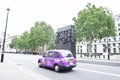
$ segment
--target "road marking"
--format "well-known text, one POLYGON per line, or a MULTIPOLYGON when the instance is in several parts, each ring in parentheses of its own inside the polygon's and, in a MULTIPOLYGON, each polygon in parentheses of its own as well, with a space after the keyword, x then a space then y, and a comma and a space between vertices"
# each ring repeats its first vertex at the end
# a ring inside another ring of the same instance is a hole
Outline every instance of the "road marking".
POLYGON ((20 70, 26 74, 28 74, 28 75, 33 77, 34 78, 36 79, 34 80, 51 80, 46 77, 37 73, 32 71, 32 70, 25 68, 27 67, 21 66, 16 66, 17 64, 14 63, 9 61, 6 61, 6 62, 15 66, 19 69, 20 70))
POLYGON ((109 73, 100 71, 93 70, 82 68, 76 68, 74 69, 85 71, 96 73, 101 74, 103 74, 111 76, 120 77, 120 75, 118 74, 109 73))

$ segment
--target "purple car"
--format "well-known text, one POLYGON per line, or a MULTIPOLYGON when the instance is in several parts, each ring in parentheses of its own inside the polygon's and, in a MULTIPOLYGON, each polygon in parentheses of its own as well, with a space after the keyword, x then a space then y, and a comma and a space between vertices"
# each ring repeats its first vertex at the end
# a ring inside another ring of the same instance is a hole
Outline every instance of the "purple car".
POLYGON ((46 67, 54 69, 57 73, 58 72, 63 69, 65 69, 72 70, 76 65, 76 60, 73 56, 71 52, 72 51, 66 50, 50 50, 46 52, 45 52, 42 58, 38 59, 38 63, 39 67, 46 67))

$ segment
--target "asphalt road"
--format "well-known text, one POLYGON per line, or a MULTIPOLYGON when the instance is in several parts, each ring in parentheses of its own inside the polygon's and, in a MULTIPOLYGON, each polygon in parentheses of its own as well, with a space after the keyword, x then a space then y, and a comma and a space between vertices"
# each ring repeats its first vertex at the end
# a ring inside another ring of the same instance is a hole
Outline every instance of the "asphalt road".
MULTIPOLYGON (((36 55, 32 55, 16 54, 8 54, 6 53, 4 58, 5 60, 6 61, 11 63, 15 65, 21 67, 19 68, 25 67, 23 68, 24 70, 22 71, 28 71, 25 69, 28 69, 32 71, 33 72, 48 78, 48 79, 53 80, 120 80, 120 67, 112 66, 99 65, 93 64, 84 63, 82 62, 83 63, 79 62, 77 63, 77 67, 75 68, 71 71, 63 71, 59 73, 55 72, 54 70, 43 68, 39 68, 37 64, 37 61, 40 56, 36 55)), ((33 73, 32 75, 34 75, 33 73)))

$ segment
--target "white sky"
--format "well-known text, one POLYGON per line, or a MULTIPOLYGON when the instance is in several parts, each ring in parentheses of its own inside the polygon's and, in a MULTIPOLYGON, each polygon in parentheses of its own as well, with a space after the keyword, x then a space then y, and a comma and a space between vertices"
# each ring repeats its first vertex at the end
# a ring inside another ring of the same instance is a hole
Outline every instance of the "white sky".
POLYGON ((5 27, 7 12, 6 10, 8 7, 12 10, 9 13, 8 26, 7 30, 7 34, 16 35, 23 33, 24 31, 28 31, 33 26, 36 21, 44 21, 52 26, 55 31, 56 31, 57 28, 62 27, 66 25, 74 24, 73 23, 72 18, 78 15, 77 14, 77 13, 84 8, 88 4, 86 3, 91 3, 96 5, 97 6, 101 6, 109 8, 113 13, 114 15, 119 14, 120 14, 120 0, 0 0, 0 33, 3 33, 4 31, 4 27, 5 27))

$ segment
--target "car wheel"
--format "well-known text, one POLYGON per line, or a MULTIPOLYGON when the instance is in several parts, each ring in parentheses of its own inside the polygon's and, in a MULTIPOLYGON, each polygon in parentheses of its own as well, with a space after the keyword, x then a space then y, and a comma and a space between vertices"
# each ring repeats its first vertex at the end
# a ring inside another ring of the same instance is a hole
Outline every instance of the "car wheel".
POLYGON ((55 71, 58 72, 60 71, 60 69, 58 65, 55 65, 54 68, 55 71))
POLYGON ((41 62, 38 62, 38 65, 41 69, 42 65, 41 62))
POLYGON ((69 68, 69 70, 72 70, 74 68, 69 68))

